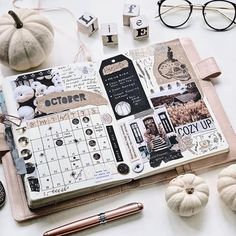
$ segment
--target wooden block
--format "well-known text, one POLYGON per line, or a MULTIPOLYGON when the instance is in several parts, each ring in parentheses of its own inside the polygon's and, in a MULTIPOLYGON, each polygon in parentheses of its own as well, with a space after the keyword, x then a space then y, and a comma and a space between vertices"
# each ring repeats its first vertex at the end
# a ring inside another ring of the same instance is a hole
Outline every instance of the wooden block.
POLYGON ((123 18, 123 25, 125 26, 129 26, 130 24, 130 18, 133 17, 139 16, 140 12, 140 6, 135 4, 126 4, 124 5, 123 18))
POLYGON ((87 12, 85 12, 77 19, 78 29, 81 32, 89 36, 91 36, 98 28, 98 21, 97 17, 87 12))
POLYGON ((118 35, 117 24, 113 23, 107 23, 105 24, 101 24, 101 29, 102 41, 104 46, 113 45, 119 44, 118 43, 118 35))
POLYGON ((130 20, 130 25, 133 35, 134 39, 138 40, 141 39, 149 37, 149 26, 147 18, 144 16, 140 16, 136 17, 132 17, 130 20))

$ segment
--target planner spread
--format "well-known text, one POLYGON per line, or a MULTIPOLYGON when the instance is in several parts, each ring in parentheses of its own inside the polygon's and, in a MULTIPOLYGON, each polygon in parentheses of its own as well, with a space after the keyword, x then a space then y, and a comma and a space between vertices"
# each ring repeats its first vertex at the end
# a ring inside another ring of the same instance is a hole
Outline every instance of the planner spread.
POLYGON ((165 171, 182 164, 228 151, 228 145, 213 113, 202 91, 192 67, 180 43, 177 39, 171 46, 167 43, 158 44, 145 48, 131 50, 126 53, 115 56, 96 63, 86 62, 56 67, 9 77, 3 81, 3 92, 8 114, 22 119, 21 125, 12 124, 12 131, 17 157, 22 167, 22 180, 24 184, 29 207, 36 208, 105 188, 117 185, 165 171))

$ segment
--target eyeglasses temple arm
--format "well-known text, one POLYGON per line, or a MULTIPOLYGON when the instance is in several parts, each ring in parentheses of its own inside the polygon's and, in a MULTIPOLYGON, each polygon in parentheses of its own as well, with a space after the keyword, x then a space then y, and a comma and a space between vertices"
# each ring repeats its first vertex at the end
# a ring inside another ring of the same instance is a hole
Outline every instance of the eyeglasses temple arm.
POLYGON ((217 12, 223 16, 230 21, 233 21, 234 24, 236 24, 236 22, 234 21, 226 15, 217 9, 211 9, 217 12))
POLYGON ((171 10, 175 8, 186 8, 186 6, 182 5, 175 6, 167 5, 162 5, 165 7, 170 7, 170 8, 160 14, 154 17, 156 18, 161 17, 159 16, 163 15, 171 10))

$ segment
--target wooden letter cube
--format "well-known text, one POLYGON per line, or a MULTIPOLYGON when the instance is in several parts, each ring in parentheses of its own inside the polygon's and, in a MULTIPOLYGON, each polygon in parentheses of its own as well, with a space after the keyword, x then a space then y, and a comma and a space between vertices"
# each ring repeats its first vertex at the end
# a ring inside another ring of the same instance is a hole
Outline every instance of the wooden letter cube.
POLYGON ((129 26, 130 24, 130 18, 133 17, 139 16, 140 12, 140 6, 135 4, 126 4, 124 5, 123 18, 123 25, 125 26, 129 26))
POLYGON ((144 16, 139 16, 137 17, 132 17, 130 20, 130 24, 134 39, 140 40, 139 39, 147 38, 149 35, 149 26, 147 18, 144 16))
POLYGON ((86 34, 86 35, 91 36, 98 28, 98 18, 93 15, 87 12, 83 14, 77 19, 78 27, 79 31, 86 34))
POLYGON ((118 35, 117 24, 113 23, 107 23, 105 24, 101 24, 101 29, 102 41, 104 46, 113 45, 119 44, 118 43, 118 35))

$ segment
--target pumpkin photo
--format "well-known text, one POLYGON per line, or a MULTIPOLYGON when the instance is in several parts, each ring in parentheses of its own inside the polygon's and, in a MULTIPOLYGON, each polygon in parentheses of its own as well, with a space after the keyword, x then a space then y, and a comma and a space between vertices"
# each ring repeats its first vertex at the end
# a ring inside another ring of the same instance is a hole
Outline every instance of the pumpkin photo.
POLYGON ((0 19, 0 62, 4 65, 18 71, 23 71, 38 66, 45 60, 52 50, 54 42, 54 33, 53 28, 48 20, 37 12, 33 10, 27 9, 21 9, 16 11, 9 11, 8 14, 4 14, 0 19))

